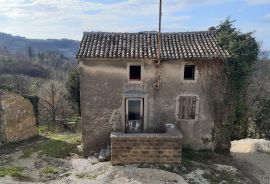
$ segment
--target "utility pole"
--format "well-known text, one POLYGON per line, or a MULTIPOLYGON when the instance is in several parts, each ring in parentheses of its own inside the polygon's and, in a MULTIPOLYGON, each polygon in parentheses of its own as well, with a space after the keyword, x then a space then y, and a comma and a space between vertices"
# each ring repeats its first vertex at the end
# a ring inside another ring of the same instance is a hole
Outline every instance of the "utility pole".
POLYGON ((162 9, 162 0, 160 0, 159 5, 159 27, 157 37, 158 41, 157 46, 157 61, 155 62, 156 76, 156 80, 155 85, 154 83, 155 88, 159 89, 160 85, 160 76, 161 78, 160 68, 161 52, 161 25, 162 9))

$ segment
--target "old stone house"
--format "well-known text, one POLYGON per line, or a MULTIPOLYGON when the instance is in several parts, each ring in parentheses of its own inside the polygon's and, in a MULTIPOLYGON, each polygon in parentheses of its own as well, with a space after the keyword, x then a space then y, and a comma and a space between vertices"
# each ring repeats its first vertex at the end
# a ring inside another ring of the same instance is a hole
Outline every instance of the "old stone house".
POLYGON ((7 143, 25 140, 31 137, 38 135, 36 124, 36 119, 33 111, 33 107, 30 101, 21 96, 11 92, 0 90, 0 146, 7 143))
POLYGON ((161 33, 161 62, 157 73, 156 63, 158 51, 158 33, 154 32, 126 33, 85 32, 82 39, 80 49, 77 55, 79 62, 80 86, 81 98, 82 132, 85 156, 97 151, 107 144, 111 142, 112 146, 112 160, 114 164, 129 163, 135 163, 148 161, 152 163, 178 163, 170 155, 181 157, 182 140, 184 145, 196 149, 213 149, 212 133, 214 124, 214 108, 208 90, 212 87, 206 74, 221 67, 224 59, 230 55, 218 45, 217 32, 209 30, 204 32, 161 33), (158 80, 160 84, 158 89, 154 85, 158 80), (176 134, 170 134, 171 127, 176 134))

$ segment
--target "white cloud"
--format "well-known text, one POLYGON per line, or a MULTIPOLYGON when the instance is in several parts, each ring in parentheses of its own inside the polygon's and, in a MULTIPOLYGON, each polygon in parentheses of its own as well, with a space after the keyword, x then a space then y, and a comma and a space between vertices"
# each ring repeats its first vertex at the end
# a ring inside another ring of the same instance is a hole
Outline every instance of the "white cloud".
POLYGON ((270 14, 268 14, 264 16, 262 20, 266 22, 270 23, 270 14))
POLYGON ((259 5, 270 4, 270 0, 246 0, 247 4, 250 5, 259 5))
MULTIPOLYGON (((102 3, 102 1, 76 0, 0 0, 0 31, 14 34, 18 34, 29 37, 40 38, 57 38, 64 37, 76 39, 80 39, 83 31, 106 31, 133 32, 147 30, 157 30, 158 24, 158 6, 159 0, 128 0, 112 3, 102 3)), ((193 20, 190 14, 192 14, 191 8, 202 6, 210 6, 231 1, 233 0, 163 0, 163 31, 178 31, 186 29, 185 22, 193 20)))

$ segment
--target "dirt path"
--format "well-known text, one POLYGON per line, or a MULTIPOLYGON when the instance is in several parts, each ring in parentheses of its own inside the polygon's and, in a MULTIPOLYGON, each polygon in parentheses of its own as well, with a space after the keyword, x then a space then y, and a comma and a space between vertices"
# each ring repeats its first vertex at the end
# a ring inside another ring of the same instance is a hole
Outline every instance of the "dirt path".
POLYGON ((181 176, 174 173, 169 172, 161 170, 148 168, 139 168, 135 166, 117 166, 113 167, 110 162, 98 162, 96 158, 90 158, 86 159, 78 157, 78 155, 75 155, 67 160, 63 160, 62 159, 63 163, 58 162, 61 160, 52 160, 56 163, 47 163, 54 158, 47 158, 47 157, 38 155, 38 153, 34 153, 28 158, 20 158, 21 153, 20 151, 13 154, 13 160, 10 165, 24 168, 28 175, 31 176, 31 182, 19 182, 8 176, 4 177, 0 177, 0 183, 11 184, 16 184, 37 183, 44 184, 42 183, 59 184, 67 183, 74 184, 140 184, 144 183, 151 184, 187 184, 181 176), (40 177, 40 169, 41 168, 49 164, 55 167, 57 164, 59 168, 63 167, 68 167, 67 172, 68 176, 57 175, 57 177, 52 180, 46 180, 46 178, 40 177))
POLYGON ((242 165, 242 168, 246 170, 247 172, 251 174, 262 184, 269 184, 270 182, 270 155, 265 153, 232 153, 232 156, 236 159, 240 161, 242 165))
MULTIPOLYGON (((257 184, 259 180, 263 184, 270 183, 269 178, 270 164, 270 155, 260 153, 248 154, 250 153, 233 154, 234 157, 205 151, 197 151, 186 149, 183 153, 183 162, 181 166, 170 166, 166 164, 157 166, 151 165, 117 166, 112 166, 110 162, 99 162, 96 157, 83 158, 78 149, 78 139, 80 136, 76 134, 53 134, 30 141, 1 147, 0 152, 0 184, 15 184, 38 183, 42 184, 46 183, 59 184, 119 184, 181 184, 191 183, 196 184, 227 183, 243 184, 241 183, 252 184, 257 184), (8 175, 4 173, 8 171, 8 175)), ((268 145, 261 141, 264 146, 259 149, 265 151, 268 145)), ((245 144, 237 148, 241 150, 246 147, 245 144)), ((252 150, 254 149, 248 146, 252 150)))
POLYGON ((236 160, 239 160, 242 165, 241 167, 246 170, 249 174, 253 175, 261 184, 269 184, 270 182, 270 141, 265 140, 261 139, 244 139, 236 141, 232 141, 231 154, 236 160))

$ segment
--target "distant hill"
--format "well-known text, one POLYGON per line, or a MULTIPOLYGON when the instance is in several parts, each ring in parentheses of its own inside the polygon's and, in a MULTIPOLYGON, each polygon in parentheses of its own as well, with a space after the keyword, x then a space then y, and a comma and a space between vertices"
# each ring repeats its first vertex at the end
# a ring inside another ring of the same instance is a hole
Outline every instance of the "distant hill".
POLYGON ((79 48, 80 42, 78 41, 66 39, 48 39, 44 40, 40 39, 29 39, 24 37, 18 36, 14 36, 10 34, 2 33, 0 33, 0 48, 8 50, 10 52, 14 53, 19 51, 24 50, 30 47, 32 48, 34 52, 54 52, 62 54, 67 57, 70 57, 75 58, 76 55, 79 48))

